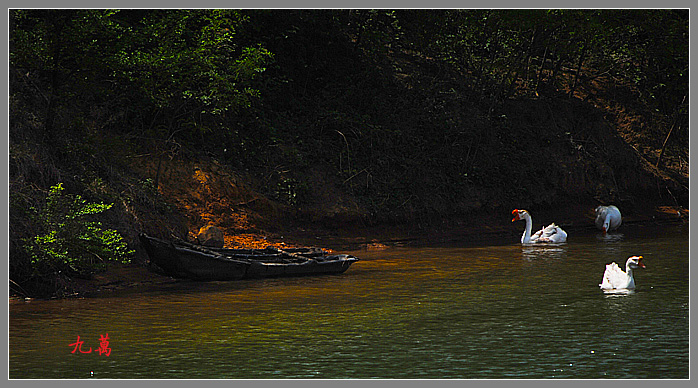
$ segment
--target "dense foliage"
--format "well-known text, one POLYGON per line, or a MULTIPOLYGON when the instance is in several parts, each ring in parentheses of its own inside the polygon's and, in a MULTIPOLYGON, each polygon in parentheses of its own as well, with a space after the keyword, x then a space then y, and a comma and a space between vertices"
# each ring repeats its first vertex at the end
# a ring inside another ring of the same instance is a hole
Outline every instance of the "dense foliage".
POLYGON ((14 9, 9 11, 11 277, 26 279, 29 267, 45 254, 68 262, 79 257, 66 253, 67 245, 49 254, 52 227, 36 231, 25 210, 56 194, 59 181, 91 201, 113 203, 115 216, 98 215, 135 237, 136 230, 160 223, 176 230, 172 208, 158 194, 161 166, 175 159, 211 158, 247 176, 261 194, 296 209, 321 207, 323 194, 345 211, 356 211, 365 223, 417 221, 511 206, 548 206, 569 200, 630 201, 636 197, 654 197, 687 206, 687 179, 677 173, 688 161, 688 10, 575 10, 513 9, 287 10, 14 9), (621 111, 644 117, 642 124, 629 126, 623 137, 598 124, 621 111), (142 177, 133 168, 154 161, 158 173, 142 177), (659 191, 660 179, 680 182, 659 191), (642 161, 658 168, 647 174, 642 161), (34 238, 32 247, 19 242, 34 238))
POLYGON ((38 234, 25 240, 25 248, 30 255, 34 278, 60 279, 66 277, 89 277, 94 273, 105 269, 108 262, 129 262, 134 251, 129 250, 126 243, 117 231, 110 229, 103 229, 101 222, 93 220, 93 216, 110 209, 113 204, 89 203, 77 195, 65 194, 61 183, 50 188, 46 202, 41 208, 30 208, 33 223, 38 234))
POLYGON ((475 87, 497 93, 497 97, 505 98, 515 92, 513 86, 518 82, 530 85, 526 90, 531 93, 540 93, 546 84, 559 89, 567 71, 573 72, 575 84, 604 74, 633 82, 641 88, 644 98, 666 114, 670 114, 686 103, 688 72, 688 13, 684 10, 531 10, 447 10, 434 12, 423 10, 404 10, 405 30, 410 36, 411 46, 426 54, 442 59, 475 76, 475 87))
POLYGON ((119 127, 128 124, 152 134, 164 131, 165 136, 182 128, 207 127, 221 123, 219 119, 225 112, 247 107, 258 92, 247 83, 264 71, 264 65, 272 54, 259 45, 241 46, 236 39, 236 31, 248 22, 248 18, 235 10, 14 10, 9 14, 14 27, 10 60, 15 71, 21 70, 21 76, 38 86, 47 102, 46 129, 50 131, 56 114, 62 109, 74 109, 76 98, 93 108, 103 108, 112 115, 119 114, 119 127))

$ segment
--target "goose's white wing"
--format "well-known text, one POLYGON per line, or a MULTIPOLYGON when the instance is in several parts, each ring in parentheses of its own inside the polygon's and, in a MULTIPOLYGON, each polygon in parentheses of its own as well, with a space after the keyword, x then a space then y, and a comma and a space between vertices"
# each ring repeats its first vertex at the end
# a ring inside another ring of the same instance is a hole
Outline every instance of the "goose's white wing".
POLYGON ((567 235, 565 231, 561 228, 553 223, 535 233, 531 238, 531 242, 535 242, 560 243, 566 241, 567 235))
POLYGON ((602 283, 599 285, 601 289, 623 289, 628 287, 629 281, 629 277, 615 262, 607 265, 603 276, 602 283))

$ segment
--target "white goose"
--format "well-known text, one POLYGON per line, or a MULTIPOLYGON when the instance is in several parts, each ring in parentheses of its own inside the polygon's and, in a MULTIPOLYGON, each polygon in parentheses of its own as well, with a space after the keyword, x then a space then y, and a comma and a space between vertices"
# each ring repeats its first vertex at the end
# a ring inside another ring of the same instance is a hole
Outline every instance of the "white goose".
POLYGON ((596 227, 604 233, 617 229, 621 225, 622 221, 622 217, 620 211, 616 206, 611 205, 609 206, 598 206, 595 210, 596 217, 595 220, 596 227))
POLYGON ((521 239, 521 243, 561 243, 566 241, 567 233, 561 228, 553 223, 544 228, 532 235, 531 236, 532 226, 532 220, 530 214, 525 210, 514 209, 511 214, 514 215, 512 222, 519 220, 525 220, 526 224, 526 227, 521 239))
POLYGON ((633 274, 633 269, 642 268, 646 268, 642 262, 643 256, 632 256, 627 259, 626 264, 626 271, 621 270, 619 266, 614 262, 606 266, 602 282, 599 286, 604 290, 631 290, 635 288, 635 284, 633 274))

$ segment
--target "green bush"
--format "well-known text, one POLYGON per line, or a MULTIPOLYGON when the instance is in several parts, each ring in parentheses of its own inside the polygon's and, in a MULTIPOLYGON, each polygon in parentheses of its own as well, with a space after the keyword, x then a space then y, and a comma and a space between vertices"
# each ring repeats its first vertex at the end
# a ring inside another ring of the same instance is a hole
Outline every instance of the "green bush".
POLYGON ((51 187, 48 194, 45 207, 41 209, 31 208, 31 215, 40 233, 33 237, 25 240, 25 247, 31 258, 31 263, 37 276, 57 275, 87 277, 105 268, 108 261, 128 263, 134 251, 129 250, 126 243, 117 231, 103 228, 100 222, 91 220, 92 216, 111 208, 113 204, 89 203, 78 195, 65 194, 61 183, 51 187))

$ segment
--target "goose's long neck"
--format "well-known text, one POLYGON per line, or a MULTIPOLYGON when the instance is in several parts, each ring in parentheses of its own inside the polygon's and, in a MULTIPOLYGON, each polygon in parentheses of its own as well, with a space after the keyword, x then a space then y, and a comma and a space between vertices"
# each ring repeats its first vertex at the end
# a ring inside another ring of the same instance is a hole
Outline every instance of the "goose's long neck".
POLYGON ((633 272, 632 268, 628 265, 626 263, 626 271, 625 271, 628 278, 628 288, 634 288, 634 281, 633 272))
POLYGON ((526 223, 526 226, 524 234, 522 237, 522 243, 526 243, 530 242, 531 235, 532 229, 532 220, 529 214, 524 214, 524 219, 526 223))
POLYGON ((607 229, 610 229, 611 216, 610 211, 606 216, 604 221, 604 225, 605 229, 604 230, 605 232, 609 230, 607 229))

